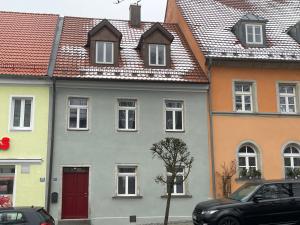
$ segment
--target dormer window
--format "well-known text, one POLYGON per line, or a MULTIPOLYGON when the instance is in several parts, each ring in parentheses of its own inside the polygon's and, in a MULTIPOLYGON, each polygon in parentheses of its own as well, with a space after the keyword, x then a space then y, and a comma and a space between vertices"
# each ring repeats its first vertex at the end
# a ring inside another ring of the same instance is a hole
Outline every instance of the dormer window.
POLYGON ((96 63, 105 64, 111 64, 115 63, 113 62, 114 56, 113 58, 114 47, 113 42, 96 41, 96 63))
POLYGON ((88 36, 87 43, 85 47, 89 48, 90 57, 90 61, 92 65, 99 66, 117 66, 118 64, 120 52, 120 46, 122 35, 108 20, 104 19, 92 29, 88 32, 88 36))
POLYGON ((266 28, 266 23, 269 21, 257 15, 251 14, 246 14, 236 23, 232 30, 241 44, 244 48, 258 48, 267 47, 266 28))
POLYGON ((263 38, 262 29, 262 25, 251 24, 247 24, 245 25, 246 31, 246 43, 249 44, 263 44, 263 38))
POLYGON ((166 64, 166 47, 165 45, 155 44, 149 44, 149 65, 152 66, 165 66, 166 64))
POLYGON ((152 68, 170 68, 171 64, 171 45, 173 41, 174 37, 166 28, 159 23, 154 23, 152 27, 142 34, 138 45, 137 49, 141 51, 141 55, 144 62, 145 67, 152 68))
POLYGON ((288 29, 287 33, 298 43, 300 44, 300 20, 297 24, 292 27, 288 29))

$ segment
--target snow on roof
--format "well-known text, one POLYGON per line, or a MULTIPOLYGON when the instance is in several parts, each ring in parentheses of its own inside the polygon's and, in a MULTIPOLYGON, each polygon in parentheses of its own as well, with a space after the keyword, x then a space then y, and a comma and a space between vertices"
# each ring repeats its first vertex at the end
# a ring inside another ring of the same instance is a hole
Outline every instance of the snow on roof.
POLYGON ((287 33, 288 29, 300 21, 300 0, 175 0, 183 16, 187 22, 190 28, 205 56, 210 57, 229 59, 251 59, 268 60, 291 61, 300 61, 300 45, 287 33), (263 48, 244 48, 232 31, 232 29, 236 23, 249 15, 255 15, 259 19, 267 19, 266 25, 267 47, 263 48))
POLYGON ((145 68, 141 53, 137 47, 142 34, 150 28, 155 23, 147 22, 142 22, 139 28, 130 26, 129 21, 115 20, 109 20, 110 23, 122 33, 122 39, 120 45, 120 55, 118 61, 117 66, 95 66, 90 62, 89 49, 85 46, 87 42, 88 32, 94 27, 101 22, 101 19, 97 19, 73 17, 65 17, 61 37, 54 74, 55 77, 71 78, 94 79, 129 80, 165 81, 180 82, 186 82, 207 83, 207 78, 194 57, 178 27, 174 24, 162 24, 162 26, 170 32, 174 37, 171 47, 171 68, 145 68))

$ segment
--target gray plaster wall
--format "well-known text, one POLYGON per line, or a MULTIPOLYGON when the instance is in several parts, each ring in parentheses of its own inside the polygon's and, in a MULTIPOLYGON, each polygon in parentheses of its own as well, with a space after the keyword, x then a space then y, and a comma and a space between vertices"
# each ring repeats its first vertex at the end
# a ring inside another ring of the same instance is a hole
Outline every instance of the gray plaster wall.
POLYGON ((137 224, 163 222, 166 199, 161 197, 167 189, 162 185, 154 182, 155 176, 165 172, 162 162, 157 159, 153 159, 150 150, 151 145, 165 137, 178 137, 184 140, 195 159, 192 170, 186 184, 187 194, 192 195, 192 198, 174 198, 171 203, 170 220, 190 220, 193 208, 199 201, 208 200, 210 191, 208 137, 207 85, 142 83, 112 82, 57 81, 55 134, 52 188, 51 192, 59 192, 59 203, 51 203, 51 213, 56 220, 61 220, 62 172, 62 166, 90 166, 89 211, 89 218, 93 225, 120 225, 135 224, 129 222, 129 216, 137 215, 137 224), (135 199, 127 199, 113 198, 116 194, 116 164, 136 164, 138 168, 138 185, 141 198, 135 199), (89 97, 89 131, 67 131, 67 99, 71 96, 89 97), (137 132, 118 132, 116 128, 116 114, 118 98, 133 98, 137 99, 138 110, 137 115, 137 132), (164 100, 184 100, 184 123, 185 131, 180 133, 170 132, 165 132, 164 100))

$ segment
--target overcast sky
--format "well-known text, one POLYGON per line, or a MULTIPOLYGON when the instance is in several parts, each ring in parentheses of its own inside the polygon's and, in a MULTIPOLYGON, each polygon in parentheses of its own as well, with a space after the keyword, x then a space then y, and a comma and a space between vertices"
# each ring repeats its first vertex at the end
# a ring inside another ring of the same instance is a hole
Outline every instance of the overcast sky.
MULTIPOLYGON (((62 16, 72 16, 89 17, 96 18, 119 19, 129 19, 129 7, 130 3, 137 2, 133 0, 126 0, 119 4, 112 4, 117 0, 0 0, 0 11, 34 12, 43 13, 52 13, 59 14, 62 16)), ((140 4, 142 5, 142 20, 147 21, 163 21, 164 17, 165 9, 167 0, 142 0, 140 4)))

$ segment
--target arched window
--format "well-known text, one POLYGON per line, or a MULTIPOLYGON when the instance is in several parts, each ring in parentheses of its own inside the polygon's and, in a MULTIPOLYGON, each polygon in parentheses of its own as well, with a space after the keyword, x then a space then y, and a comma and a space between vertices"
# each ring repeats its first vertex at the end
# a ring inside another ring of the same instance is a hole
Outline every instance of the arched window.
POLYGON ((291 178, 293 178, 300 174, 295 174, 295 172, 298 173, 297 170, 300 170, 300 151, 298 146, 291 144, 293 145, 288 145, 284 150, 284 159, 285 173, 286 177, 291 178))
POLYGON ((240 175, 240 177, 245 177, 247 176, 246 173, 251 170, 258 170, 258 159, 257 152, 252 144, 246 144, 241 147, 240 148, 238 152, 238 171, 240 175))

